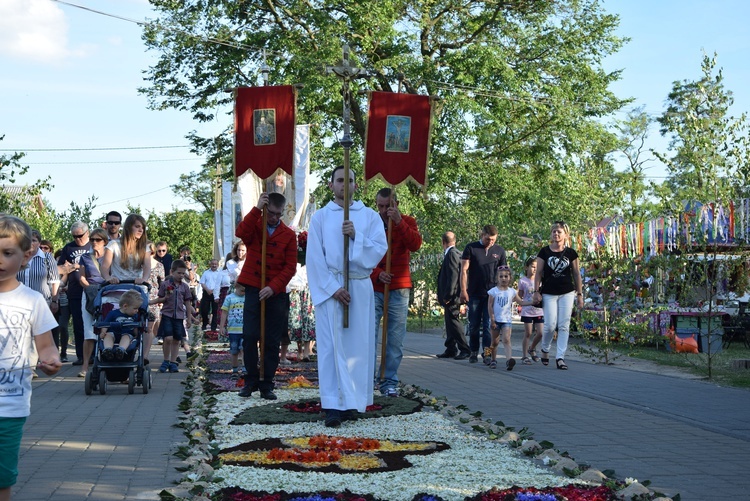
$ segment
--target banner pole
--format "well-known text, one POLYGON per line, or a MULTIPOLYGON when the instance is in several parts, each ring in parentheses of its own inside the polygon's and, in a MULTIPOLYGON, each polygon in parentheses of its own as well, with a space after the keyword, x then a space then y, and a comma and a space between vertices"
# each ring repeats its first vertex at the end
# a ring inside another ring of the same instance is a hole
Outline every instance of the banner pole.
MULTIPOLYGON (((388 329, 388 318, 389 300, 390 284, 386 283, 384 287, 382 326, 381 362, 380 367, 380 380, 382 381, 385 377, 386 357, 387 351, 388 329)), ((385 273, 391 274, 392 241, 393 225, 392 220, 388 217, 387 236, 386 268, 385 273)), ((392 208, 395 204, 395 186, 391 185, 391 196, 390 205, 392 208)))
MULTIPOLYGON (((259 344, 259 381, 265 381, 264 375, 265 363, 264 365, 265 345, 266 319, 266 301, 264 299, 260 301, 260 321, 259 344)), ((267 210, 268 204, 263 206, 262 215, 262 236, 261 259, 261 283, 260 290, 266 287, 266 265, 267 243, 268 236, 267 221, 268 215, 267 210)), ((264 49, 263 54, 263 63, 260 69, 262 75, 264 88, 269 85, 269 78, 270 68, 266 63, 266 55, 264 49)))
MULTIPOLYGON (((265 333, 266 323, 266 301, 264 299, 260 301, 260 320, 259 359, 259 381, 265 381, 264 376, 265 333)), ((267 226, 267 204, 263 207, 262 216, 262 240, 261 263, 261 291, 266 285, 266 254, 268 233, 267 226)))

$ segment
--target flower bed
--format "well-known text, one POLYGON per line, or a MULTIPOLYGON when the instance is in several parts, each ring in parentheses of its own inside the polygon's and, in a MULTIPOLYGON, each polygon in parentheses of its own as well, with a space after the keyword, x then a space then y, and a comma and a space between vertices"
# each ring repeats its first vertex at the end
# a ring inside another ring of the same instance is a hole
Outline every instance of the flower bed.
MULTIPOLYGON (((278 401, 267 401, 256 397, 242 398, 230 390, 211 394, 205 389, 214 390, 207 365, 198 361, 192 367, 182 409, 186 412, 183 422, 190 444, 180 448, 179 455, 186 460, 186 477, 177 489, 162 492, 163 499, 181 499, 235 501, 341 500, 384 501, 485 501, 612 501, 620 498, 612 487, 623 488, 625 483, 609 480, 606 485, 599 485, 604 476, 593 482, 569 478, 582 472, 559 467, 556 472, 544 465, 572 461, 497 424, 493 425, 414 388, 405 390, 412 398, 375 397, 375 405, 335 430, 336 436, 328 436, 332 429, 324 427, 317 388, 294 387, 277 389, 278 401)), ((629 487, 640 487, 640 499, 650 499, 649 490, 633 481, 629 487)))

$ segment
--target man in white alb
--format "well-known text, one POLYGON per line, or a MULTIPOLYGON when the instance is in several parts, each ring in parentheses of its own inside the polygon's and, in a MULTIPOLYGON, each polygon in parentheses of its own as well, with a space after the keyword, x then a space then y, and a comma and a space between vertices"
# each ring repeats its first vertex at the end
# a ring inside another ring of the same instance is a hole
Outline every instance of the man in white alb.
MULTIPOLYGON (((329 427, 339 426, 352 410, 362 412, 373 402, 375 345, 375 309, 373 288, 369 276, 387 251, 387 241, 382 221, 378 213, 367 207, 360 200, 349 203, 349 220, 344 220, 344 193, 345 181, 343 165, 334 168, 329 185, 335 199, 314 213, 309 226, 306 262, 309 286, 315 309, 318 364, 321 404, 326 413, 325 425, 329 427), (344 236, 349 237, 349 279, 348 290, 343 287, 344 256, 343 251, 344 236), (350 307, 348 328, 343 327, 343 305, 350 307)), ((349 194, 356 189, 354 172, 349 170, 349 194)))

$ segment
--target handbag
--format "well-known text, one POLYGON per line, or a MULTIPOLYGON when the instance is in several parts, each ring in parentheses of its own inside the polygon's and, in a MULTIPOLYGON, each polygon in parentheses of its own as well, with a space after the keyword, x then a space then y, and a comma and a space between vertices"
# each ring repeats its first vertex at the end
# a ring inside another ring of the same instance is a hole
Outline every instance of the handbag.
POLYGON ((85 299, 85 307, 87 312, 92 315, 92 317, 96 315, 96 312, 94 304, 99 291, 99 284, 91 284, 84 289, 85 299))

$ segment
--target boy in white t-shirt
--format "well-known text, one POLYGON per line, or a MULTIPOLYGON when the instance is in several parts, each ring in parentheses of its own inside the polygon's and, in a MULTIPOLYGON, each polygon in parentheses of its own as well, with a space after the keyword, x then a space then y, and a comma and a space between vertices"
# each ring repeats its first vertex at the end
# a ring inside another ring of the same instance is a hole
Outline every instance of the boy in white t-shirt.
POLYGON ((0 445, 0 499, 10 499, 10 489, 16 482, 18 471, 18 457, 24 424, 30 412, 33 367, 31 365, 32 339, 39 357, 36 367, 49 376, 57 373, 62 365, 50 331, 58 325, 43 296, 17 281, 16 275, 27 263, 31 256, 31 229, 22 219, 8 215, 0 215, 0 375, 0 445))
POLYGON ((527 305, 514 289, 509 287, 511 276, 511 270, 507 265, 502 265, 497 268, 496 286, 488 291, 488 306, 492 337, 492 344, 490 348, 490 354, 491 360, 488 365, 492 369, 496 369, 497 348, 500 342, 501 334, 506 358, 506 367, 508 371, 512 370, 516 362, 512 357, 511 339, 512 317, 512 305, 514 301, 522 306, 527 305))

